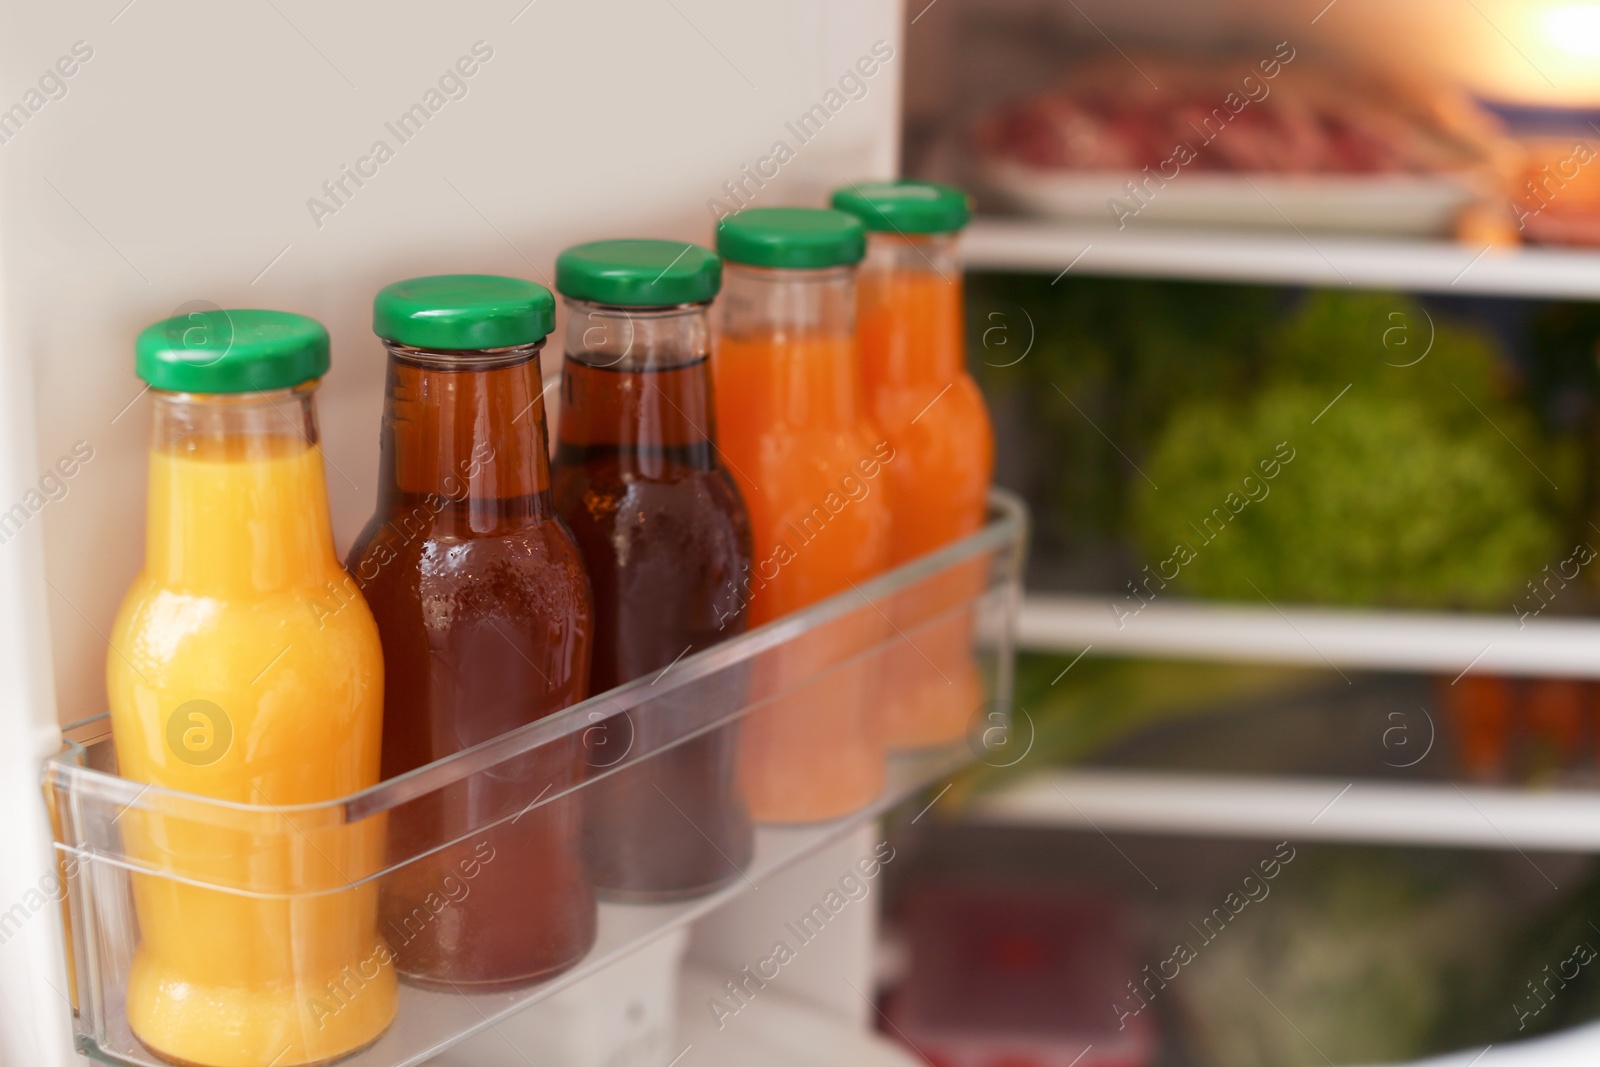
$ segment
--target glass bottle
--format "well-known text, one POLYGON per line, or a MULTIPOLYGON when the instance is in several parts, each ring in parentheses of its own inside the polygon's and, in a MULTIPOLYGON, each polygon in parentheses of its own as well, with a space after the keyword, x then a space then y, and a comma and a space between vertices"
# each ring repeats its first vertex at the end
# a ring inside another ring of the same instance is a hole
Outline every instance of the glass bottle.
MULTIPOLYGON (((894 519, 891 564, 900 565, 979 530, 984 520, 993 464, 993 437, 984 397, 966 370, 959 233, 969 218, 967 195, 951 187, 912 181, 855 183, 834 193, 833 206, 859 218, 868 229, 867 254, 858 271, 858 328, 863 393, 871 415, 895 451, 897 461, 886 470, 887 494, 894 519)), ((957 608, 982 590, 985 576, 970 568, 943 574, 897 597, 894 623, 907 640, 889 654, 883 716, 886 742, 892 747, 914 747, 960 741, 985 697, 972 654, 973 616, 957 608)))
MULTIPOLYGON (((713 363, 721 446, 746 500, 753 525, 755 562, 745 585, 752 627, 839 593, 880 573, 888 567, 891 529, 879 476, 896 456, 871 423, 860 401, 854 330, 854 268, 864 251, 861 223, 841 212, 798 208, 748 209, 721 221, 717 248, 726 261, 721 330, 713 363)), ((796 693, 778 697, 747 716, 741 738, 741 781, 757 821, 795 823, 830 819, 860 808, 878 796, 885 773, 881 734, 875 713, 877 656, 857 656, 883 639, 885 627, 878 611, 868 606, 783 651, 757 682, 761 694, 796 693)))
MULTIPOLYGON (((576 536, 596 596, 592 686, 599 692, 648 674, 660 678, 686 655, 746 631, 747 613, 738 585, 751 561, 751 534, 745 503, 719 458, 711 396, 708 308, 720 285, 721 263, 709 250, 670 241, 614 240, 576 246, 558 256, 556 283, 568 307, 554 490, 556 509, 576 536)), ((609 896, 650 902, 708 892, 736 877, 750 857, 753 841, 749 815, 735 782, 737 723, 661 748, 738 706, 743 694, 729 691, 719 700, 696 691, 692 707, 657 699, 626 723, 605 723, 611 752, 632 745, 644 758, 585 788, 586 852, 596 885, 609 896)))
MULTIPOLYGON (((126 778, 266 811, 335 800, 378 782, 383 681, 378 635, 367 607, 356 595, 336 614, 321 616, 314 607, 340 572, 334 552, 313 397, 330 361, 327 332, 311 318, 277 311, 220 310, 157 322, 137 339, 136 366, 154 398, 145 565, 123 601, 109 640, 108 694, 119 772, 126 778)), ((376 1040, 396 1012, 396 977, 377 927, 377 887, 349 882, 382 863, 382 833, 372 821, 311 839, 270 817, 241 813, 235 825, 130 807, 119 820, 129 853, 163 874, 130 876, 141 937, 129 969, 125 1011, 135 1035, 160 1057, 204 1067, 282 1067, 331 1060, 376 1040), (360 973, 338 1011, 329 1009, 322 992, 360 973)))
MULTIPOLYGON (((348 554, 347 569, 371 605, 382 638, 387 687, 384 709, 383 776, 393 777, 547 716, 587 696, 593 613, 589 588, 573 538, 552 510, 539 352, 553 324, 554 299, 542 285, 481 274, 418 278, 387 286, 374 299, 374 327, 389 356, 377 510, 348 554)), ((581 742, 561 740, 534 749, 511 774, 504 765, 390 815, 391 852, 408 855, 432 842, 455 842, 388 875, 382 890, 382 926, 407 980, 446 988, 493 989, 544 978, 577 962, 594 942, 596 915, 593 891, 582 864, 579 801, 561 793, 584 776, 581 742)))

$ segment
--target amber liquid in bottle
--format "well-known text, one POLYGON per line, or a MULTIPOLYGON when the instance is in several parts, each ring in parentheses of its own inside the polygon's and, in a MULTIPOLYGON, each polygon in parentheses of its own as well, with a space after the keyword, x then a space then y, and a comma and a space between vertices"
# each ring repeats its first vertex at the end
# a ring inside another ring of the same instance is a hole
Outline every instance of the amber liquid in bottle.
MULTIPOLYGON (((587 697, 592 621, 591 597, 578 550, 551 506, 546 430, 537 345, 485 352, 431 353, 391 342, 377 512, 351 550, 346 567, 364 593, 379 627, 386 678, 381 771, 385 780, 532 722, 587 697)), ((403 858, 444 840, 452 845, 401 866, 381 886, 381 928, 405 977, 420 984, 492 990, 544 977, 578 962, 595 939, 596 904, 582 860, 579 799, 560 795, 586 776, 582 740, 574 734, 398 808, 388 816, 391 858, 403 858)))
MULTIPOLYGON (((703 308, 633 311, 610 332, 628 334, 627 354, 583 350, 579 337, 566 356, 554 484, 555 507, 577 538, 595 593, 595 624, 592 685, 596 693, 645 675, 660 676, 685 656, 745 631, 747 623, 738 583, 751 559, 751 533, 744 501, 716 456, 703 308), (673 317, 698 316, 698 324, 672 321, 673 317)), ((591 764, 635 757, 585 789, 586 853, 595 883, 610 898, 641 901, 674 899, 709 891, 737 877, 750 856, 753 838, 748 811, 736 785, 737 723, 724 725, 667 748, 661 746, 740 707, 743 679, 725 672, 708 687, 704 682, 652 700, 640 712, 602 722, 587 747, 591 764)))

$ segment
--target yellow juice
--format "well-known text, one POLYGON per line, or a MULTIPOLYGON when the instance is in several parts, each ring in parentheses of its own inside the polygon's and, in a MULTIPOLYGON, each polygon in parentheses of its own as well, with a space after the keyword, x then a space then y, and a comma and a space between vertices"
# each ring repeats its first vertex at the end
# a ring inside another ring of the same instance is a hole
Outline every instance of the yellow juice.
POLYGON ((216 436, 153 449, 150 460, 146 567, 126 595, 111 635, 108 682, 115 748, 123 777, 257 808, 253 811, 185 815, 180 803, 136 802, 117 819, 131 858, 157 873, 131 876, 141 937, 130 964, 126 1009, 134 1034, 165 1059, 208 1067, 288 1067, 330 1060, 374 1041, 395 1015, 396 984, 390 951, 376 929, 377 883, 367 879, 382 863, 383 827, 379 818, 343 825, 337 811, 292 809, 350 794, 378 781, 383 663, 375 623, 334 557, 320 448, 289 435, 216 436))

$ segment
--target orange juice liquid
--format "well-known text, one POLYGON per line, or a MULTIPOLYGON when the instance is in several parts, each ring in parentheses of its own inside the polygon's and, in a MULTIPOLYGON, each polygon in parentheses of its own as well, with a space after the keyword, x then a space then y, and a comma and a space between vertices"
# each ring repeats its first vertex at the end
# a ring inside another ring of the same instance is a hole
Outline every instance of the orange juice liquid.
MULTIPOLYGON (((891 563, 898 566, 978 530, 983 524, 993 464, 993 438, 986 407, 974 380, 965 372, 961 282, 959 273, 876 268, 870 259, 858 274, 858 332, 863 390, 868 410, 897 455, 885 472, 893 521, 891 563)), ((886 743, 893 747, 919 747, 961 739, 984 698, 972 651, 972 613, 961 608, 983 589, 984 575, 971 566, 921 584, 896 599, 895 622, 909 640, 890 654, 882 712, 886 743)))
POLYGON ((150 458, 147 564, 123 602, 111 636, 107 685, 120 774, 129 779, 266 809, 224 826, 132 805, 118 819, 131 857, 172 877, 135 873, 131 882, 141 936, 130 966, 126 1007, 131 1028, 143 1043, 166 1059, 209 1067, 286 1067, 330 1060, 374 1041, 395 1015, 396 982, 389 950, 376 931, 377 883, 350 886, 381 866, 383 825, 374 818, 353 826, 273 809, 331 800, 377 782, 383 674, 377 632, 366 606, 344 578, 333 552, 320 447, 285 436, 202 440, 185 449, 157 446, 150 458))
MULTIPOLYGON (((722 338, 714 362, 716 414, 722 452, 744 495, 751 521, 755 559, 749 590, 749 625, 757 626, 862 583, 886 569, 890 545, 889 513, 882 489, 884 471, 898 460, 858 410, 854 339, 849 334, 776 334, 722 338)), ((757 821, 808 822, 833 818, 862 807, 879 794, 884 774, 882 742, 872 707, 876 694, 872 655, 838 668, 841 661, 883 640, 887 628, 875 610, 863 603, 863 611, 842 617, 794 643, 758 672, 757 692, 772 693, 803 687, 748 714, 741 731, 739 780, 757 821)))

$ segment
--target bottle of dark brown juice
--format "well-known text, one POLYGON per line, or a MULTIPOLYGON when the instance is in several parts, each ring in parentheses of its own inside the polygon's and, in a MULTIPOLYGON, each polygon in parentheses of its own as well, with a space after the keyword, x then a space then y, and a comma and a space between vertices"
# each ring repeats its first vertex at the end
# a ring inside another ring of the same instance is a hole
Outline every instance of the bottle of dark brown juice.
MULTIPOLYGON (((553 325, 554 297, 543 286, 517 279, 473 274, 414 279, 385 287, 374 300, 374 327, 389 357, 377 511, 352 548, 346 565, 374 612, 382 644, 386 678, 381 773, 387 779, 516 729, 587 697, 593 624, 591 595, 576 545, 552 508, 539 353, 553 325)), ((582 738, 543 745, 389 813, 391 855, 412 856, 441 841, 451 845, 406 864, 383 880, 381 926, 404 977, 423 984, 488 990, 545 977, 578 961, 594 941, 596 916, 594 894, 582 862, 579 800, 561 793, 584 778, 582 738)))
MULTIPOLYGON (((711 251, 678 242, 621 239, 568 248, 557 260, 557 287, 569 305, 554 488, 556 508, 577 538, 596 595, 592 686, 598 692, 649 674, 660 677, 684 656, 745 631, 746 615, 738 584, 751 560, 751 533, 743 499, 718 458, 711 395, 707 310, 720 285, 720 262, 711 251)), ((752 852, 752 832, 746 806, 735 785, 736 723, 670 744, 739 705, 724 672, 722 689, 654 699, 626 723, 604 723, 618 752, 630 745, 644 755, 585 788, 586 852, 595 885, 609 897, 662 901, 706 892, 736 877, 752 852)))

